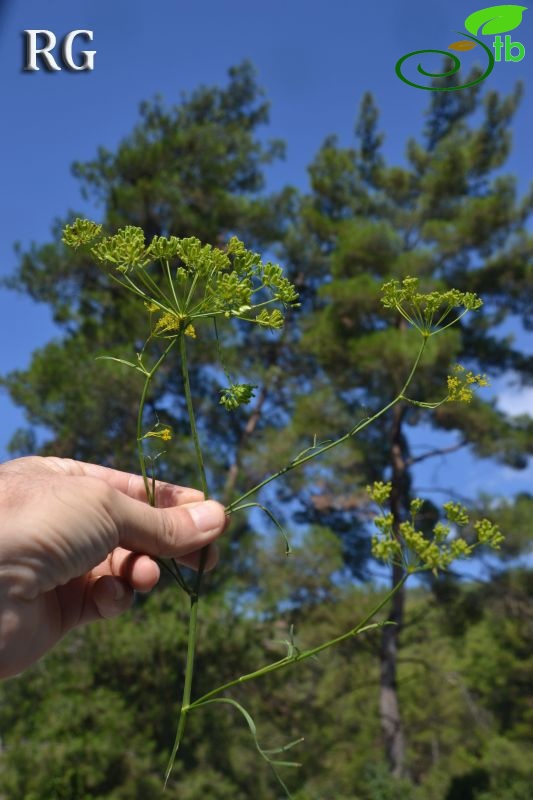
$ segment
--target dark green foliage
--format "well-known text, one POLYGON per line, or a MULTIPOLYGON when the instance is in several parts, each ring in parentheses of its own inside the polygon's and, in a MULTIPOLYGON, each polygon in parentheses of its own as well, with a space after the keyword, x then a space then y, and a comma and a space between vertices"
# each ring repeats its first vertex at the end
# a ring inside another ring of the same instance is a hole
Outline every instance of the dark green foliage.
MULTIPOLYGON (((263 144, 257 130, 268 121, 268 105, 256 83, 252 67, 246 63, 231 70, 227 88, 201 88, 170 110, 159 100, 141 105, 141 121, 113 154, 101 148, 95 161, 74 166, 85 194, 103 202, 105 229, 112 231, 125 224, 142 226, 149 242, 154 235, 198 236, 204 243, 223 244, 229 233, 239 233, 249 245, 264 248, 280 235, 286 204, 284 195, 265 197, 258 194, 263 186, 263 167, 282 154, 281 143, 263 144)), ((19 268, 10 285, 51 306, 55 319, 65 332, 62 341, 36 352, 30 372, 12 373, 4 382, 13 397, 28 409, 30 425, 44 425, 48 433, 45 452, 109 463, 111 457, 124 468, 135 468, 135 436, 131 436, 137 392, 132 391, 133 378, 127 370, 93 361, 97 355, 110 354, 130 360, 150 331, 136 299, 127 295, 99 268, 87 250, 72 251, 60 242, 61 221, 54 228, 55 242, 21 253, 19 268), (103 389, 113 368, 115 377, 110 395, 103 389)), ((149 428, 156 414, 178 431, 182 431, 182 390, 178 364, 174 361, 152 392, 149 428)), ((202 376, 203 393, 216 407, 220 382, 209 374, 202 376)), ((196 349, 194 363, 211 358, 214 342, 205 337, 196 349)), ((220 412, 218 425, 223 429, 226 451, 232 438, 225 415, 220 412)), ((235 424, 235 438, 239 437, 239 423, 235 424)), ((187 458, 179 473, 189 468, 187 458)), ((175 463, 168 470, 178 474, 175 463)))
MULTIPOLYGON (((387 166, 381 152, 376 109, 370 97, 365 95, 356 127, 356 147, 343 148, 334 137, 327 138, 310 169, 312 193, 302 199, 300 220, 290 233, 288 252, 291 257, 301 249, 307 254, 307 279, 301 295, 315 296, 314 312, 304 318, 303 351, 315 354, 317 382, 332 381, 355 416, 361 407, 375 408, 392 397, 401 386, 413 360, 414 343, 403 319, 391 315, 385 326, 379 303, 379 288, 384 279, 418 276, 422 290, 452 286, 479 293, 485 302, 481 311, 466 318, 460 328, 433 342, 418 373, 412 397, 427 399, 440 397, 452 362, 462 361, 472 368, 480 365, 492 378, 512 369, 521 383, 530 381, 532 364, 510 339, 496 334, 493 326, 512 316, 527 327, 532 304, 531 237, 523 226, 533 207, 533 195, 518 199, 513 177, 493 174, 504 164, 510 145, 510 126, 521 95, 521 88, 505 99, 490 91, 483 100, 483 118, 480 124, 472 124, 472 114, 479 109, 478 88, 455 93, 432 93, 425 140, 407 144, 408 167, 387 166)), ((515 467, 523 467, 533 439, 530 420, 511 420, 489 403, 477 401, 470 407, 449 404, 427 415, 427 423, 455 432, 481 456, 497 457, 515 467)), ((419 424, 422 416, 419 408, 405 409, 402 424, 419 424)), ((320 437, 327 432, 327 416, 323 428, 315 430, 320 437)), ((384 441, 390 441, 391 432, 383 429, 384 441)), ((406 440, 404 456, 410 457, 406 440)))
MULTIPOLYGON (((285 775, 297 798, 446 800, 471 797, 475 800, 527 800, 526 788, 532 777, 528 752, 532 746, 531 713, 533 706, 530 623, 533 605, 533 586, 530 572, 513 574, 484 588, 466 585, 457 598, 470 604, 473 591, 484 594, 480 614, 460 636, 446 628, 446 611, 422 588, 413 592, 409 600, 399 670, 400 695, 410 742, 407 758, 410 780, 392 781, 382 758, 377 704, 378 638, 372 632, 293 670, 234 690, 229 694, 253 712, 262 744, 270 748, 304 735, 305 741, 291 752, 303 767, 285 775)), ((161 589, 122 619, 87 627, 74 635, 25 676, 0 685, 0 723, 3 749, 0 758, 0 797, 57 800, 154 800, 161 796, 162 774, 173 736, 184 645, 186 608, 176 608, 176 593, 169 587, 161 589)), ((377 597, 370 589, 358 591, 329 582, 328 602, 312 603, 312 593, 300 597, 294 610, 244 620, 219 598, 206 600, 195 691, 199 694, 216 684, 281 655, 290 622, 296 622, 296 644, 304 647, 320 642, 361 617, 377 597)), ((220 800, 278 797, 266 764, 259 761, 246 725, 233 708, 211 707, 195 711, 168 793, 169 798, 220 800)), ((335 570, 340 553, 330 546, 323 551, 314 579, 316 587, 328 585, 328 570, 335 570)), ((278 563, 263 566, 266 584, 276 582, 275 592, 287 595, 294 580, 292 572, 284 579, 278 563)), ((311 550, 295 549, 293 566, 312 588, 311 550)))

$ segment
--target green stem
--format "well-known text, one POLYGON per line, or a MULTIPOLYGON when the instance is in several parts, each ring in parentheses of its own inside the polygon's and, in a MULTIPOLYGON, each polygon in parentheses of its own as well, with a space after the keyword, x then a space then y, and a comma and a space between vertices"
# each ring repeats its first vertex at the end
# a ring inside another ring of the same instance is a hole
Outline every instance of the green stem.
POLYGON ((430 334, 423 334, 423 341, 411 370, 408 377, 397 398, 397 400, 403 399, 403 396, 410 384, 418 367, 427 343, 430 334))
MULTIPOLYGON (((172 339, 160 358, 146 376, 140 401, 137 419, 137 442, 138 454, 141 472, 143 479, 148 502, 153 508, 155 505, 155 476, 152 476, 151 486, 147 472, 145 459, 142 444, 142 419, 147 395, 152 379, 156 372, 163 362, 174 345, 176 340, 172 339)), ((172 562, 173 569, 160 559, 156 559, 159 564, 175 579, 178 584, 189 596, 191 592, 176 562, 172 562)))
POLYGON ((197 627, 198 594, 192 593, 190 597, 190 612, 186 660, 185 675, 182 702, 174 744, 169 760, 165 774, 165 780, 164 787, 166 788, 174 763, 186 726, 187 713, 191 706, 190 701, 194 667, 197 627))
POLYGON ((171 313, 173 313, 173 309, 166 306, 164 302, 168 298, 165 294, 148 272, 149 271, 143 269, 138 271, 138 276, 150 293, 149 300, 153 300, 171 313), (164 301, 162 303, 156 299, 157 294, 164 301))
MULTIPOLYGON (((147 303, 155 302, 160 308, 162 310, 172 313, 172 309, 168 307, 162 302, 154 298, 151 294, 147 294, 140 289, 126 274, 125 279, 126 283, 120 280, 113 275, 110 275, 111 279, 127 290, 143 298, 147 303)), ((151 291, 157 291, 165 301, 165 297, 152 280, 154 287, 151 291)), ((147 286, 147 281, 143 279, 143 283, 147 286)), ((145 275, 147 274, 143 272, 139 274, 145 275)))
MULTIPOLYGON (((369 621, 386 605, 408 578, 405 574, 400 581, 370 613, 353 629, 319 646, 287 657, 218 687, 192 703, 190 702, 195 656, 198 602, 200 586, 207 552, 207 547, 202 550, 196 585, 191 594, 191 602, 184 686, 181 708, 175 740, 165 775, 166 787, 185 729, 187 717, 190 710, 197 707, 229 688, 309 658, 354 636, 368 628, 369 621)), ((399 395, 383 408, 371 417, 364 420, 343 436, 319 449, 297 459, 246 493, 227 507, 228 511, 234 510, 242 501, 274 479, 319 455, 346 440, 388 411, 394 405, 401 400, 411 381, 425 349, 427 337, 424 337, 421 347, 410 373, 399 395)), ((206 498, 208 497, 207 481, 195 418, 189 379, 185 338, 182 331, 180 335, 180 350, 184 389, 192 434, 196 452, 202 487, 206 498)))
POLYGON ((315 449, 306 455, 297 458, 275 473, 269 476, 236 499, 226 507, 227 513, 231 513, 241 502, 257 492, 265 486, 282 475, 319 456, 351 438, 376 420, 384 414, 398 402, 404 399, 404 394, 411 382, 418 366, 427 343, 428 336, 424 336, 421 346, 410 373, 404 385, 399 393, 394 399, 373 415, 366 418, 345 434, 339 438, 330 442, 322 447, 315 449))
POLYGON ((224 684, 209 692, 191 704, 185 711, 201 706, 204 702, 234 686, 238 685, 312 657, 323 651, 332 647, 368 629, 370 621, 392 598, 406 582, 409 575, 405 574, 402 578, 356 627, 323 644, 287 657, 224 684))
POLYGON ((180 353, 184 390, 190 426, 194 444, 200 477, 201 487, 206 500, 209 498, 206 475, 200 443, 197 429, 191 392, 190 386, 187 357, 185 337, 182 330, 179 335, 180 345, 180 353))
POLYGON ((176 310, 181 314, 181 310, 172 279, 169 261, 165 259, 165 270, 168 283, 176 306, 176 310))
POLYGON ((469 311, 466 308, 462 313, 445 325, 438 329, 433 332, 433 336, 445 330, 459 322, 466 314, 469 311))
MULTIPOLYGON (((170 756, 165 775, 165 788, 170 776, 177 753, 185 730, 187 715, 190 705, 196 646, 198 605, 201 582, 207 556, 208 548, 204 547, 201 552, 196 582, 194 588, 190 593, 190 611, 183 695, 174 745, 170 756)), ((180 343, 180 352, 184 389, 190 425, 195 448, 202 489, 206 500, 208 497, 208 490, 204 464, 196 423, 189 378, 185 337, 182 330, 179 335, 180 343)))
POLYGON ((155 503, 155 493, 152 492, 147 474, 144 454, 142 444, 142 421, 147 395, 152 379, 156 372, 163 362, 174 345, 177 339, 173 338, 159 359, 147 375, 145 381, 142 392, 138 411, 137 422, 137 446, 141 472, 144 483, 148 501, 152 507, 155 503))
POLYGON ((198 279, 199 273, 196 273, 193 278, 186 300, 185 305, 185 311, 187 311, 192 300, 198 279))
POLYGON ((170 562, 171 566, 162 558, 153 557, 157 564, 167 572, 186 593, 190 596, 191 592, 183 577, 175 560, 171 559, 170 562))
MULTIPOLYGON (((190 426, 194 444, 201 485, 205 500, 209 499, 209 494, 205 469, 198 431, 197 429, 190 385, 187 356, 185 336, 182 330, 180 333, 180 352, 184 390, 190 426)), ((201 583, 207 558, 208 550, 207 546, 201 550, 200 559, 194 591, 194 594, 199 595, 201 583)))

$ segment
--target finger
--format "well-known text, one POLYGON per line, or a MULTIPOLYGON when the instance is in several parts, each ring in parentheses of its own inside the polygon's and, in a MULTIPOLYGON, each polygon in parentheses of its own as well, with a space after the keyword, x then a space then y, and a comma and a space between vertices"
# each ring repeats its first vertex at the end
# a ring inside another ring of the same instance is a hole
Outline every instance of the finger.
POLYGON ((92 577, 112 576, 122 578, 136 591, 147 592, 154 588, 160 577, 160 568, 149 556, 132 552, 120 547, 112 551, 108 558, 91 571, 92 577))
POLYGON ((86 605, 83 616, 83 621, 89 621, 99 617, 105 619, 113 618, 126 611, 130 608, 133 600, 133 590, 124 580, 110 576, 103 576, 90 584, 87 594, 86 605))
POLYGON ((61 609, 61 627, 60 636, 64 636, 72 628, 100 619, 113 617, 129 609, 132 603, 134 593, 132 588, 122 579, 108 574, 97 576, 90 574, 72 580, 54 590, 61 609))
POLYGON ((119 545, 133 551, 161 557, 179 558, 205 547, 222 533, 226 526, 226 518, 223 506, 219 503, 211 500, 167 508, 153 508, 117 492, 109 496, 107 510, 117 529, 119 545))
MULTIPOLYGON (((100 564, 91 571, 91 577, 113 576, 124 578, 135 591, 144 592, 150 591, 158 583, 160 576, 160 569, 156 562, 149 556, 132 552, 119 546, 100 564)), ((202 551, 196 551, 176 559, 177 563, 191 569, 198 570, 202 551)), ((207 552, 204 571, 211 571, 219 561, 219 551, 215 542, 207 546, 207 552)))
MULTIPOLYGON (((103 466, 75 460, 51 457, 44 460, 56 469, 70 475, 98 478, 125 495, 133 499, 146 502, 147 496, 144 480, 142 476, 117 470, 103 466)), ((167 507, 189 503, 202 501, 204 497, 203 493, 197 489, 176 485, 161 481, 155 481, 155 495, 156 505, 160 507, 167 507)))

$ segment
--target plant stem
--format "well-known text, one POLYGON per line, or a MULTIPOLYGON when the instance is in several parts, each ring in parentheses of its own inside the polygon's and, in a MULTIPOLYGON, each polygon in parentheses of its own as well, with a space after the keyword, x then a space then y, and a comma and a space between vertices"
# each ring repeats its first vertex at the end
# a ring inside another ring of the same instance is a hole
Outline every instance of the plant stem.
MULTIPOLYGON (((145 459, 142 446, 142 420, 147 394, 153 377, 158 369, 161 365, 176 342, 175 337, 169 344, 157 362, 146 376, 140 401, 137 419, 137 442, 138 456, 148 502, 153 508, 156 502, 155 495, 155 476, 152 477, 152 488, 147 473, 145 459)), ((166 564, 162 559, 156 559, 159 564, 173 577, 181 588, 190 596, 191 592, 176 562, 172 561, 173 569, 166 564)))
POLYGON ((404 385, 399 393, 395 398, 373 415, 364 419, 344 435, 321 447, 306 455, 297 458, 275 473, 274 473, 230 503, 226 508, 227 513, 231 513, 241 502, 257 492, 269 483, 284 474, 319 456, 329 450, 346 441, 364 429, 388 411, 397 403, 404 398, 404 394, 411 382, 418 366, 427 343, 428 336, 424 336, 422 343, 410 373, 404 385))
POLYGON ((174 337, 159 359, 147 375, 145 381, 141 396, 138 412, 137 421, 137 445, 139 461, 148 501, 152 507, 155 503, 155 495, 151 490, 146 468, 145 459, 142 444, 142 421, 145 403, 149 387, 153 377, 157 370, 161 365, 176 342, 174 337))
POLYGON ((177 312, 181 314, 181 310, 172 279, 171 274, 170 265, 168 260, 165 260, 165 270, 167 278, 168 283, 175 303, 177 312))
MULTIPOLYGON (((194 588, 190 593, 190 611, 183 695, 174 745, 170 756, 165 775, 165 788, 170 776, 179 746, 185 730, 187 715, 190 705, 196 645, 198 605, 202 575, 204 571, 208 548, 206 547, 201 550, 200 563, 194 588)), ((202 488, 205 499, 209 499, 206 475, 196 423, 190 387, 185 338, 182 330, 179 336, 181 362, 184 390, 192 436, 194 443, 202 488)))
POLYGON ((190 703, 192 683, 194 668, 197 626, 198 599, 198 594, 192 593, 190 596, 190 611, 187 650, 185 673, 184 686, 181 706, 175 740, 165 774, 165 780, 164 787, 166 788, 174 763, 185 729, 187 713, 191 706, 190 703))
POLYGON ((287 657, 231 681, 212 690, 191 704, 187 710, 198 707, 211 698, 232 687, 307 659, 348 639, 375 626, 369 626, 370 621, 392 598, 401 588, 409 577, 407 573, 402 578, 356 627, 323 644, 287 657))
POLYGON ((182 330, 179 335, 180 345, 180 353, 184 390, 190 426, 196 453, 197 463, 199 471, 201 486, 205 499, 209 496, 206 476, 202 453, 196 424, 191 392, 190 386, 185 337, 182 330))
MULTIPOLYGON (((175 740, 165 775, 165 788, 170 776, 179 747, 185 730, 187 715, 192 708, 196 708, 227 689, 307 659, 368 629, 368 623, 390 600, 403 585, 408 576, 406 573, 399 582, 355 628, 321 645, 285 658, 224 684, 191 703, 191 693, 195 656, 198 604, 201 581, 207 553, 206 547, 202 551, 196 584, 190 596, 191 604, 183 695, 175 740)), ((401 391, 393 400, 372 416, 364 420, 343 436, 311 453, 300 457, 250 490, 227 507, 228 511, 234 510, 242 501, 274 479, 330 449, 351 437, 381 416, 402 399, 414 375, 428 340, 425 336, 416 359, 409 375, 401 391)), ((206 476, 193 407, 188 370, 185 338, 182 331, 179 336, 181 361, 184 389, 191 430, 195 447, 202 488, 207 499, 208 493, 206 476)))

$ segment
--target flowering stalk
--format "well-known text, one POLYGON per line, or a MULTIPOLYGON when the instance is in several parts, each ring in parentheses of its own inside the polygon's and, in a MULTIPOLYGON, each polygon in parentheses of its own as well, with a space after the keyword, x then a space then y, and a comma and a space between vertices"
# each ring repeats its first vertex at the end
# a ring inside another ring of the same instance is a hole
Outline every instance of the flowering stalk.
POLYGON ((364 419, 343 435, 321 446, 315 446, 308 448, 279 470, 266 478, 261 482, 247 491, 227 506, 226 511, 230 513, 236 510, 244 500, 258 492, 262 488, 283 475, 345 442, 359 433, 382 416, 401 400, 408 400, 405 394, 414 376, 421 359, 427 343, 427 338, 424 338, 421 344, 410 373, 398 395, 374 414, 364 419))
MULTIPOLYGON (((241 241, 234 236, 223 249, 202 244, 197 238, 155 237, 147 244, 142 230, 128 225, 111 236, 104 236, 100 225, 80 218, 65 228, 63 242, 72 248, 89 247, 95 260, 108 271, 111 279, 142 300, 149 313, 150 333, 136 363, 106 356, 144 375, 137 421, 137 450, 149 504, 155 505, 155 473, 150 484, 142 442, 149 437, 170 440, 171 430, 158 424, 143 435, 145 405, 152 380, 175 345, 179 345, 183 389, 202 490, 208 499, 207 479, 190 386, 186 337, 197 338, 197 327, 205 322, 214 323, 218 356, 222 356, 217 323, 235 319, 275 330, 282 328, 285 310, 298 306, 298 293, 277 264, 262 261, 260 256, 247 250, 241 241), (160 339, 169 340, 150 370, 143 365, 145 347, 160 339), (155 264, 160 266, 160 279, 154 278, 148 268, 155 264)), ((363 620, 347 632, 311 649, 299 651, 290 638, 286 657, 219 686, 194 701, 192 695, 199 599, 208 548, 202 549, 197 577, 192 587, 185 581, 176 562, 162 564, 191 599, 183 693, 176 735, 164 779, 167 785, 190 711, 218 701, 233 705, 245 717, 259 753, 268 763, 288 798, 291 794, 276 770, 276 766, 297 766, 292 762, 276 762, 271 755, 293 747, 295 741, 276 751, 265 750, 258 744, 255 725, 248 712, 233 699, 218 696, 230 688, 305 660, 353 636, 388 623, 370 622, 401 588, 412 572, 445 570, 454 559, 469 556, 475 547, 484 544, 497 549, 503 537, 489 520, 474 521, 475 539, 454 535, 455 530, 472 526, 466 509, 450 502, 443 507, 447 522, 438 522, 429 536, 416 529, 416 519, 423 501, 416 497, 411 504, 411 519, 402 521, 395 531, 391 514, 385 510, 392 486, 378 482, 368 489, 371 500, 380 508, 375 520, 378 532, 371 541, 374 557, 402 567, 402 578, 363 620)), ((291 552, 284 532, 272 513, 258 502, 243 502, 273 481, 352 438, 401 402, 432 409, 448 401, 471 401, 474 387, 488 385, 485 376, 472 374, 458 364, 447 379, 447 393, 436 403, 410 398, 407 393, 421 361, 429 338, 457 323, 468 311, 478 309, 482 302, 475 294, 455 291, 419 293, 417 279, 408 277, 402 281, 390 281, 382 287, 382 305, 403 317, 422 336, 419 350, 402 388, 394 398, 375 413, 370 414, 337 439, 307 447, 290 462, 228 504, 225 511, 230 514, 253 506, 264 510, 285 536, 287 553, 291 552)), ((223 365, 229 385, 219 391, 221 404, 230 412, 251 401, 255 385, 234 382, 223 365)))
MULTIPOLYGON (((178 749, 184 733, 188 711, 191 705, 191 694, 196 648, 198 607, 201 583, 209 547, 204 547, 201 551, 196 581, 194 588, 190 593, 190 606, 186 661, 182 700, 175 739, 165 774, 165 788, 169 779, 178 749)), ((209 497, 205 468, 196 424, 188 371, 185 337, 182 333, 179 337, 181 361, 184 388, 192 436, 194 441, 201 484, 205 500, 209 497)))
POLYGON ((161 356, 150 371, 145 371, 146 378, 144 383, 139 405, 137 420, 137 445, 140 467, 149 504, 155 506, 155 495, 153 489, 149 484, 146 468, 146 461, 143 450, 142 442, 145 437, 142 433, 142 424, 144 413, 144 409, 151 382, 155 374, 166 358, 175 344, 175 339, 171 341, 161 356))

